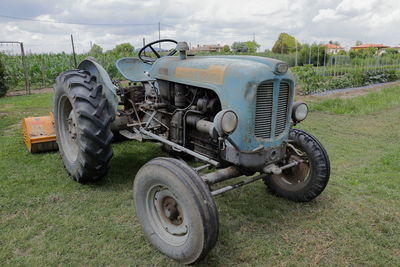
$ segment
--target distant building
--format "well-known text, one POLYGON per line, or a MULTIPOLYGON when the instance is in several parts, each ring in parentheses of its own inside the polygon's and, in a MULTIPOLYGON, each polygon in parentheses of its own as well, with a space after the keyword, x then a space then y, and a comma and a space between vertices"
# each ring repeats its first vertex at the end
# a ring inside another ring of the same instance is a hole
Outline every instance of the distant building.
POLYGON ((334 44, 329 43, 324 45, 326 47, 327 51, 327 53, 332 54, 338 54, 340 50, 341 51, 344 51, 344 48, 334 44))
POLYGON ((386 45, 380 44, 360 44, 362 45, 354 46, 350 49, 355 50, 359 50, 371 48, 376 48, 377 50, 377 54, 379 54, 380 55, 385 49, 391 47, 386 45))
POLYGON ((218 44, 216 45, 201 45, 203 46, 197 45, 197 47, 193 47, 188 51, 191 52, 221 52, 223 46, 222 46, 218 44))

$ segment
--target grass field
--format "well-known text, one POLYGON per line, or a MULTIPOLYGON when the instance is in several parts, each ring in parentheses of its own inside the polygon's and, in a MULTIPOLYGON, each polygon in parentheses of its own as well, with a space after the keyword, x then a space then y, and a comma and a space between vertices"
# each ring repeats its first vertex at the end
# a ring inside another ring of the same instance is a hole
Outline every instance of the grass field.
MULTIPOLYGON (((316 101, 312 103, 312 111, 307 120, 298 126, 317 136, 326 147, 331 160, 332 172, 330 183, 324 193, 318 199, 306 204, 297 204, 270 195, 261 181, 216 198, 220 217, 220 230, 219 241, 203 264, 228 266, 237 265, 259 265, 301 266, 310 265, 400 266, 400 87, 396 86, 371 95, 349 99, 316 101)), ((136 265, 150 265, 163 266, 176 264, 153 249, 142 233, 134 212, 132 197, 132 183, 138 168, 153 157, 164 155, 156 145, 127 142, 113 144, 114 156, 110 173, 102 182, 92 185, 80 185, 70 179, 63 168, 62 162, 58 153, 32 155, 26 151, 22 140, 20 122, 24 116, 43 115, 51 110, 51 94, 38 94, 27 96, 0 98, 0 266, 33 265, 117 266, 136 265)))

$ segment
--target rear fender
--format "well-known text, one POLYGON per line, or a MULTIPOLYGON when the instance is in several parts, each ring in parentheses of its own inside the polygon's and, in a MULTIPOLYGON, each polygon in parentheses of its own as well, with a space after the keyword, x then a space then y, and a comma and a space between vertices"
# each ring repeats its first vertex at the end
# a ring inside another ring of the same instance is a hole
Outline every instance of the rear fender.
POLYGON ((108 74, 105 69, 92 58, 88 57, 79 64, 78 69, 84 70, 88 71, 91 75, 96 77, 96 83, 102 85, 102 92, 103 96, 107 99, 110 106, 111 110, 113 110, 113 118, 114 120, 117 112, 118 100, 116 92, 117 87, 113 84, 108 74))

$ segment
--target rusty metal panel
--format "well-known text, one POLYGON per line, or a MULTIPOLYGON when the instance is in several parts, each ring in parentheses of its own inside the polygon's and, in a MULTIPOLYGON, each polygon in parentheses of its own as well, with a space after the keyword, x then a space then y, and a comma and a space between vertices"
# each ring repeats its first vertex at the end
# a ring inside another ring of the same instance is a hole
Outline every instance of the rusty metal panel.
POLYGON ((182 79, 186 79, 194 81, 203 82, 214 84, 222 85, 224 82, 224 74, 226 67, 227 66, 210 66, 206 69, 183 67, 178 66, 175 70, 175 76, 178 78, 182 79))

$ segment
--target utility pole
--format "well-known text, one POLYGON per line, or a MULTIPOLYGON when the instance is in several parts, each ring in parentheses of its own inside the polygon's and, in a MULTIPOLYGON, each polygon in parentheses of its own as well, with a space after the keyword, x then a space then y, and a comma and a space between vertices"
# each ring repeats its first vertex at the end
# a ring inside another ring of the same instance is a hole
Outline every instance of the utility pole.
POLYGON ((28 73, 27 67, 28 68, 25 56, 24 47, 22 42, 20 42, 20 46, 21 52, 22 61, 24 72, 25 79, 26 91, 29 94, 31 94, 31 92, 28 73))
POLYGON ((255 41, 255 33, 253 33, 253 42, 255 50, 256 53, 257 51, 257 49, 255 41))
POLYGON ((74 67, 77 68, 77 65, 76 56, 74 44, 73 36, 71 33, 71 42, 73 55, 74 63, 74 67))
POLYGON ((327 50, 325 46, 324 49, 324 77, 326 73, 326 58, 327 50))
MULTIPOLYGON (((158 22, 158 27, 159 37, 159 41, 161 39, 160 36, 161 38, 160 31, 160 22, 158 22)), ((159 43, 159 48, 161 51, 161 43, 159 43)))

